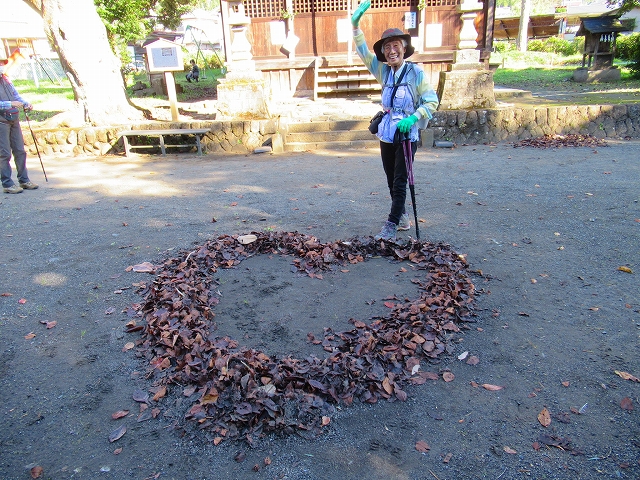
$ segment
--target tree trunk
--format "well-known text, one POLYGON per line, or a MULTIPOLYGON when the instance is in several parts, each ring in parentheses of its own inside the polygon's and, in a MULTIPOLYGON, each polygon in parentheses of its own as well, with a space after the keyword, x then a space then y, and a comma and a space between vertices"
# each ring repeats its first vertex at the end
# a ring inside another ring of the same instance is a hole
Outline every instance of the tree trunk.
POLYGON ((531 0, 521 0, 521 11, 520 22, 517 40, 517 47, 520 52, 527 52, 528 36, 528 29, 530 18, 531 4, 531 0))
POLYGON ((109 46, 105 28, 97 13, 93 0, 23 0, 43 16, 45 31, 59 57, 63 67, 72 85, 78 112, 83 121, 95 125, 112 125, 141 119, 143 115, 128 103, 119 62, 109 46))

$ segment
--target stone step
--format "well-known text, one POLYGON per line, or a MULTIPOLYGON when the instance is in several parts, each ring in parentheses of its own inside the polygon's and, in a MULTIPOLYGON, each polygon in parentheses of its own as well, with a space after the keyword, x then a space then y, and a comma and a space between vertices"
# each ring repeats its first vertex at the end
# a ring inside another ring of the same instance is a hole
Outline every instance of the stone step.
POLYGON ((375 139, 375 136, 365 129, 343 130, 332 130, 329 129, 325 130, 291 133, 287 133, 285 143, 311 143, 334 142, 344 141, 365 140, 375 139))
POLYGON ((287 126, 288 133, 315 132, 349 130, 367 130, 369 123, 369 119, 355 119, 353 120, 325 121, 297 122, 291 123, 287 126))
POLYGON ((288 152, 299 152, 323 150, 339 150, 360 149, 379 148, 379 140, 374 136, 370 134, 371 139, 367 140, 351 140, 320 142, 286 142, 283 149, 288 152))

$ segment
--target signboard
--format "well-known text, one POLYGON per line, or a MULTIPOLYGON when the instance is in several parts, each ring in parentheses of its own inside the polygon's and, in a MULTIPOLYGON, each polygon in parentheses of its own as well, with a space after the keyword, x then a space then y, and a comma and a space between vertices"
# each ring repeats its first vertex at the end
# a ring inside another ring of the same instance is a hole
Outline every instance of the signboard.
POLYGON ((183 71, 184 69, 181 46, 172 42, 165 40, 159 40, 146 46, 147 57, 149 68, 149 72, 183 71))
POLYGON ((405 30, 413 29, 416 28, 417 22, 417 13, 415 12, 405 12, 404 17, 404 26, 405 30))

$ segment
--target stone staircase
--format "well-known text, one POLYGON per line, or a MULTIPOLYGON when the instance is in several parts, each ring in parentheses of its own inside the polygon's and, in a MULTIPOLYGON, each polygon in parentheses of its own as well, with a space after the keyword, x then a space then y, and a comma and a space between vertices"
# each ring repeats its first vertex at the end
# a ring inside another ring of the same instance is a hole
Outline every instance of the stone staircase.
POLYGON ((376 148, 379 144, 378 139, 368 131, 369 119, 354 119, 352 120, 300 122, 290 123, 284 136, 284 150, 290 152, 297 152, 312 151, 322 149, 330 150, 376 148))

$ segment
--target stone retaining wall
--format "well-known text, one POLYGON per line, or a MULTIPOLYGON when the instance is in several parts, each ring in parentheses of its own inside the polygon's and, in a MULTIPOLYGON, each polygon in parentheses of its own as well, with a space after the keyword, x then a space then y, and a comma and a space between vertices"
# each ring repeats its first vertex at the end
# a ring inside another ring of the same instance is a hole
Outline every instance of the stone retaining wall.
MULTIPOLYGON (((474 144, 513 141, 539 137, 545 134, 588 134, 598 138, 640 138, 640 104, 618 105, 568 106, 524 108, 503 108, 468 111, 464 110, 438 111, 430 123, 428 131, 432 132, 434 140, 448 140, 458 144, 474 144)), ((210 128, 211 132, 204 137, 202 142, 204 151, 211 154, 222 153, 240 154, 253 152, 256 148, 268 145, 273 146, 275 152, 282 151, 283 136, 281 132, 286 129, 279 119, 265 120, 179 123, 168 122, 130 126, 106 127, 62 128, 54 130, 35 129, 34 133, 37 139, 40 152, 45 155, 59 154, 76 155, 102 155, 123 153, 124 149, 118 133, 124 130, 195 128, 210 128)), ((32 136, 25 126, 24 137, 29 154, 35 155, 36 151, 32 136)))
POLYGON ((555 107, 507 108, 465 111, 437 111, 429 125, 435 140, 449 140, 458 144, 469 144, 492 143, 504 141, 516 141, 529 138, 536 138, 546 134, 588 134, 598 138, 640 138, 640 104, 623 105, 561 106, 555 107))

